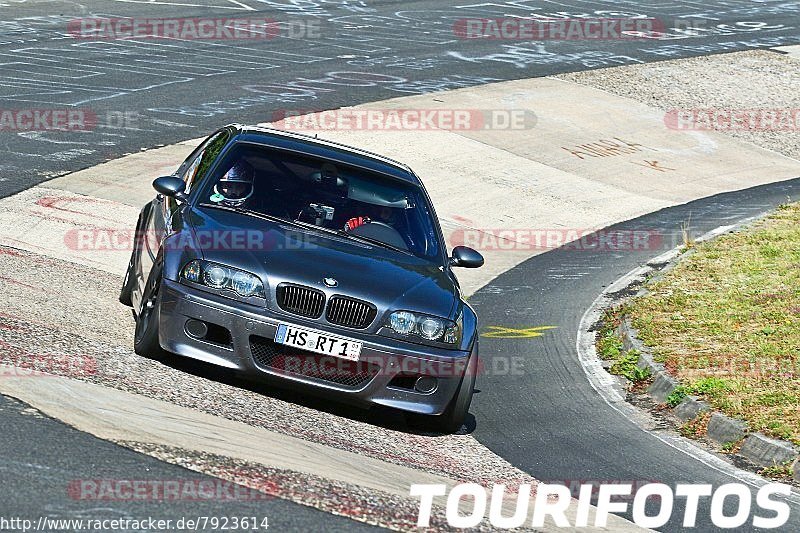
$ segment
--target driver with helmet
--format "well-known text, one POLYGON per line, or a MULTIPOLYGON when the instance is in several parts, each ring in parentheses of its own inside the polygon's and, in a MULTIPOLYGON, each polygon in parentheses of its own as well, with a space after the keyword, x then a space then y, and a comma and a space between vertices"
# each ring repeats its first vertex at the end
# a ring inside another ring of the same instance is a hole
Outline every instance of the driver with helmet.
POLYGON ((254 192, 254 184, 255 168, 244 160, 239 160, 230 168, 214 187, 214 191, 215 195, 220 195, 221 204, 232 207, 242 207, 247 200, 251 198, 254 192))

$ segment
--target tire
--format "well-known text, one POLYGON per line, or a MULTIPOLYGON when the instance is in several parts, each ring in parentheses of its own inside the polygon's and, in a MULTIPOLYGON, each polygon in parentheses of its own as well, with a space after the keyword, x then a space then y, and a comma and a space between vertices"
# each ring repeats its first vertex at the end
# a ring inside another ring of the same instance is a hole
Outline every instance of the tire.
POLYGON ((142 301, 142 308, 136 317, 136 325, 134 339, 134 350, 137 355, 153 358, 161 358, 167 353, 160 347, 159 336, 160 302, 159 294, 161 283, 161 275, 156 266, 145 289, 142 301))
POLYGON ((132 292, 134 288, 135 280, 133 275, 134 261, 136 252, 136 248, 134 247, 125 276, 119 296, 119 302, 124 305, 129 307, 133 307, 132 298, 132 292))
POLYGON ((476 351, 469 363, 457 391, 445 410, 441 415, 419 415, 411 414, 409 422, 417 426, 437 432, 448 434, 455 433, 460 430, 469 411, 474 392, 478 356, 476 351))
POLYGON ((136 227, 136 234, 133 243, 133 247, 125 276, 119 296, 119 302, 128 307, 133 307, 132 298, 132 294, 135 284, 134 270, 137 253, 139 249, 139 237, 138 237, 142 220, 142 215, 139 216, 136 227))

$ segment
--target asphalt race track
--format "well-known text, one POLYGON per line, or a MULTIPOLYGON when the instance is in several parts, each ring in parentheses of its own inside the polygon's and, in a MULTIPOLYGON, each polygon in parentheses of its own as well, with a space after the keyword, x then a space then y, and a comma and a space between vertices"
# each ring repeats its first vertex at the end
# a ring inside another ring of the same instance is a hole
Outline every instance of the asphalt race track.
MULTIPOLYGON (((739 1, 611 2, 518 0, 505 2, 312 0, 305 2, 271 0, 145 2, 108 0, 0 2, 0 109, 59 107, 85 110, 97 117, 97 127, 82 133, 1 131, 0 197, 6 197, 52 178, 147 148, 199 137, 228 122, 256 123, 271 120, 278 112, 328 109, 391 98, 489 83, 620 65, 800 43, 796 28, 800 19, 795 3, 739 1), (68 22, 80 17, 174 17, 177 9, 181 16, 271 17, 280 21, 319 19, 322 37, 235 42, 76 39, 65 31, 68 22), (531 16, 657 17, 670 29, 694 20, 699 36, 681 35, 631 41, 549 41, 545 43, 460 39, 453 35, 453 22, 461 17, 531 16)), ((512 324, 519 328, 551 327, 535 338, 486 338, 481 341, 482 356, 490 368, 494 360, 522 357, 524 372, 518 375, 482 374, 472 408, 474 436, 498 455, 540 480, 613 480, 637 483, 649 481, 722 484, 739 481, 668 445, 606 404, 589 383, 575 353, 576 334, 581 317, 604 287, 661 251, 583 251, 564 248, 536 256, 500 276, 469 299, 485 324, 512 324)), ((0 396, 0 421, 17 432, 3 437, 3 476, 8 490, 1 506, 29 515, 41 514, 45 500, 52 505, 52 516, 72 517, 78 507, 63 493, 49 493, 47 486, 82 477, 136 478, 144 470, 149 478, 169 479, 178 468, 77 432, 55 421, 26 415, 21 405, 0 396)), ((788 198, 800 199, 800 181, 791 181, 703 199, 616 225, 611 230, 656 230, 676 244, 680 223, 690 218, 697 234, 765 212, 788 198)), ((266 502, 271 525, 282 530, 350 530, 364 525, 280 500, 266 502)), ((213 514, 200 503, 168 508, 170 516, 213 514)), ((137 510, 121 503, 91 516, 132 517, 137 510)), ((265 512, 260 503, 231 503, 231 514, 250 515, 265 512)), ((800 506, 793 506, 793 530, 800 530, 800 506)), ((680 512, 665 530, 680 530, 680 512)))
POLYGON ((270 120, 276 111, 329 109, 400 96, 559 73, 762 47, 788 45, 800 42, 791 24, 799 18, 792 3, 735 1, 617 2, 516 0, 507 2, 314 0, 306 2, 271 0, 205 0, 196 2, 96 0, 82 4, 70 1, 0 2, 0 102, 6 108, 59 107, 84 110, 96 117, 97 126, 84 133, 22 132, 18 135, 4 134, 3 145, 6 156, 0 165, 5 181, 0 182, 0 196, 19 191, 53 176, 84 168, 141 149, 197 137, 227 122, 255 123, 270 120), (312 16, 320 22, 318 38, 283 38, 240 42, 88 39, 77 39, 66 31, 71 20, 93 17, 172 17, 179 16, 264 17, 287 23, 312 16), (658 39, 603 41, 570 40, 539 42, 459 39, 452 28, 459 18, 534 15, 545 17, 629 17, 644 15, 661 20, 665 29, 695 27, 694 36, 671 31, 658 39))
MULTIPOLYGON (((576 353, 576 333, 583 315, 604 288, 639 265, 662 253, 658 250, 616 253, 609 251, 574 250, 567 247, 534 257, 497 278, 470 298, 485 323, 517 324, 520 329, 545 325, 556 327, 537 338, 507 339, 483 338, 481 348, 487 368, 492 368, 494 358, 524 357, 523 371, 517 375, 494 375, 489 371, 478 379, 476 397, 471 410, 477 419, 476 438, 510 462, 540 479, 563 483, 572 480, 611 480, 628 483, 660 482, 672 486, 677 483, 708 483, 716 485, 741 481, 711 469, 697 459, 669 446, 607 405, 588 382, 576 353)), ((706 198, 609 227, 608 232, 635 230, 660 232, 666 243, 680 243, 680 223, 690 219, 697 235, 765 212, 788 200, 800 198, 800 179, 706 198)), ((675 511, 666 531, 680 530, 682 512, 675 511)), ((787 531, 800 529, 800 505, 793 505, 794 528, 787 525, 787 531)), ((699 516, 708 515, 701 505, 699 516)))
POLYGON ((360 531, 378 530, 370 526, 276 498, 257 499, 256 492, 215 485, 219 480, 128 450, 65 426, 61 423, 45 418, 17 401, 0 396, 0 411, 4 423, 14 431, 5 431, 0 443, 1 469, 3 482, 2 513, 4 518, 41 516, 44 512, 52 522, 40 530, 78 530, 76 525, 57 526, 58 521, 81 520, 174 520, 219 516, 222 508, 227 516, 267 518, 270 527, 282 531, 293 530, 360 531), (155 483, 152 494, 166 494, 162 481, 180 479, 196 490, 218 490, 223 494, 230 494, 233 500, 221 503, 212 499, 166 499, 151 502, 146 506, 135 500, 115 501, 96 486, 108 479, 123 479, 155 483), (80 485, 83 481, 97 485, 80 485))

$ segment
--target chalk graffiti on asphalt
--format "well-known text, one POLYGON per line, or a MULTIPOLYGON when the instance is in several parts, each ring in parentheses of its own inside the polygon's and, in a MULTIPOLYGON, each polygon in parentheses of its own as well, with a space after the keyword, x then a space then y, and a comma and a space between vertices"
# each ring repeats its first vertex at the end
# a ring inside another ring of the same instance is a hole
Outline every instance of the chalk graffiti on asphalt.
POLYGON ((487 77, 460 75, 446 76, 438 78, 411 81, 404 77, 349 71, 337 71, 327 73, 317 78, 298 78, 284 83, 270 83, 245 85, 241 88, 249 94, 238 98, 230 98, 175 107, 162 107, 148 108, 148 111, 161 115, 165 114, 200 117, 211 117, 252 107, 273 104, 295 104, 319 99, 323 95, 332 93, 354 87, 379 87, 386 90, 399 93, 416 94, 468 87, 488 83, 500 79, 487 77))
MULTIPOLYGON (((230 114, 239 116, 244 109, 284 106, 319 101, 327 95, 338 101, 349 87, 367 87, 374 94, 418 94, 485 84, 508 78, 473 70, 492 65, 537 71, 573 67, 591 68, 643 62, 649 56, 671 57, 799 43, 800 37, 776 34, 788 28, 780 16, 791 12, 791 4, 740 5, 722 0, 698 4, 692 1, 668 2, 634 1, 609 9, 587 9, 584 4, 573 1, 498 0, 489 2, 457 2, 453 5, 437 4, 436 9, 405 9, 381 8, 362 0, 166 0, 156 3, 146 0, 110 0, 102 5, 118 13, 93 12, 93 16, 113 18, 138 13, 138 3, 174 17, 178 6, 212 7, 228 13, 269 12, 277 19, 287 21, 291 17, 317 17, 324 26, 319 39, 278 40, 261 44, 180 40, 75 40, 66 29, 74 15, 34 15, 16 18, 0 16, 0 73, 4 81, 0 89, 0 104, 109 107, 142 113, 137 127, 99 127, 94 131, 65 138, 50 132, 22 136, 30 142, 118 147, 133 132, 161 131, 179 117, 202 119, 230 114), (627 18, 658 17, 666 22, 666 32, 645 36, 640 46, 622 53, 596 49, 590 44, 566 50, 556 43, 485 41, 468 47, 453 34, 454 22, 465 17, 520 17, 546 19, 627 18), (158 96, 173 87, 230 78, 248 80, 239 84, 240 94, 214 94, 208 101, 168 102, 144 109, 137 102, 158 100, 158 96), (727 42, 696 41, 709 36, 732 38, 727 42), (308 76, 308 65, 327 65, 308 76), (403 46, 411 41, 416 46, 410 54, 403 46), (435 70, 439 76, 424 75, 435 70), (475 67, 468 74, 463 67, 475 67)), ((606 157, 607 148, 591 146, 576 149, 575 157, 606 157)), ((0 11, 17 6, 22 2, 0 1, 0 11)))

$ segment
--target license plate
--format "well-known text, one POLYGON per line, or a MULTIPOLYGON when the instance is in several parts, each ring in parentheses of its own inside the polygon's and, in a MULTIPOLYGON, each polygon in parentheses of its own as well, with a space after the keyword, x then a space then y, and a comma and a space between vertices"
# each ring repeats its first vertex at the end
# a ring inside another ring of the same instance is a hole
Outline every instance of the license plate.
POLYGON ((325 332, 291 325, 281 324, 278 328, 274 342, 321 354, 328 355, 353 361, 359 360, 362 347, 362 343, 354 340, 329 334, 325 332))

